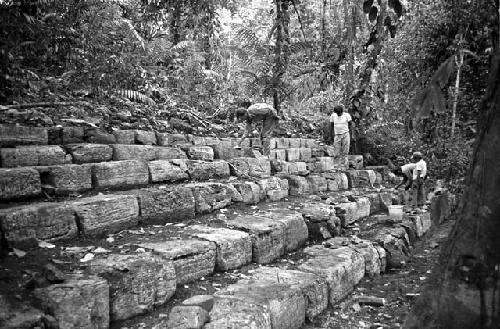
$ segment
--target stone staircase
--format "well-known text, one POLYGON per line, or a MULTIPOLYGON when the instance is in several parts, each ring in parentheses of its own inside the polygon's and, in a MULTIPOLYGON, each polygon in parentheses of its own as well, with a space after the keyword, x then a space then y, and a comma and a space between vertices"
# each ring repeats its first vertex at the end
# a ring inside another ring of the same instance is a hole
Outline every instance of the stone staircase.
POLYGON ((27 281, 12 279, 17 285, 1 290, 0 326, 6 328, 37 327, 84 328, 133 327, 148 317, 152 328, 297 328, 346 296, 364 276, 380 275, 389 267, 401 266, 408 256, 412 243, 428 231, 432 223, 441 223, 449 213, 450 197, 445 189, 435 191, 428 210, 405 215, 402 221, 392 222, 385 213, 389 205, 401 203, 401 197, 391 189, 383 189, 395 180, 384 166, 363 169, 362 156, 349 156, 350 169, 341 167, 332 156, 332 150, 310 139, 288 138, 271 139, 271 157, 262 157, 257 150, 259 139, 251 139, 240 149, 234 149, 237 140, 133 130, 106 132, 75 127, 38 128, 0 125, 0 231, 3 241, 0 251, 13 250, 4 262, 6 272, 23 262, 40 264, 29 269, 27 281), (8 292, 21 298, 6 298, 8 292), (193 284, 202 288, 193 290, 193 284))

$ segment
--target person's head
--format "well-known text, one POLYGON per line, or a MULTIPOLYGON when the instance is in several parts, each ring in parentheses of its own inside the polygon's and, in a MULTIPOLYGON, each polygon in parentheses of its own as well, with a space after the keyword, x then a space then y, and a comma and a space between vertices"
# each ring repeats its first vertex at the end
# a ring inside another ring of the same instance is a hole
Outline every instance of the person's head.
POLYGON ((342 105, 339 105, 335 106, 333 110, 336 114, 340 116, 343 112, 344 110, 342 105))
POLYGON ((421 152, 414 152, 412 156, 412 160, 416 162, 420 161, 421 159, 422 161, 423 156, 421 152))

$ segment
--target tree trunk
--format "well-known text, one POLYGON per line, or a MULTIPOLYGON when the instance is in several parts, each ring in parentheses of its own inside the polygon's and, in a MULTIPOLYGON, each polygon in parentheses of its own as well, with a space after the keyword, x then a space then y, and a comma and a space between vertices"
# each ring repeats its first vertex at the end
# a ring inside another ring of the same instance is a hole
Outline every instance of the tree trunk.
MULTIPOLYGON (((467 329, 498 328, 500 319, 500 172, 500 96, 500 56, 498 27, 499 17, 495 17, 492 36, 493 47, 490 64, 488 88, 482 106, 479 131, 467 180, 467 186, 456 213, 457 219, 453 230, 442 252, 440 262, 433 271, 434 275, 427 288, 412 310, 404 328, 454 328, 467 329)), ((497 12, 500 3, 496 2, 497 12)))
POLYGON ((463 62, 464 56, 463 52, 459 50, 459 54, 455 57, 455 61, 457 66, 457 72, 455 84, 455 87, 452 112, 451 137, 453 138, 455 133, 456 119, 456 114, 458 99, 459 94, 460 78, 461 70, 463 62))
POLYGON ((275 63, 273 73, 273 84, 272 88, 273 96, 273 105, 277 112, 281 113, 280 103, 281 103, 279 92, 279 88, 281 84, 281 76, 285 73, 288 62, 289 52, 289 24, 290 20, 288 11, 289 7, 289 0, 275 0, 276 4, 276 10, 277 14, 276 18, 277 22, 276 33, 276 42, 274 54, 275 54, 275 63))

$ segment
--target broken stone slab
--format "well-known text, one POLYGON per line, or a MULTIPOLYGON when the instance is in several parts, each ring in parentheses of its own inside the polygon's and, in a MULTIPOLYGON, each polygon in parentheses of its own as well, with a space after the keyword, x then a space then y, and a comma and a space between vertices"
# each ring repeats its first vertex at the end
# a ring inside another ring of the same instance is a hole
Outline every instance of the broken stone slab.
POLYGON ((312 161, 312 152, 311 148, 301 147, 303 148, 299 148, 300 156, 300 160, 304 162, 308 162, 312 161))
POLYGON ((192 225, 194 226, 189 226, 185 233, 199 239, 206 240, 215 243, 216 247, 216 255, 215 270, 221 272, 238 268, 244 265, 249 264, 252 260, 252 241, 250 235, 241 231, 224 228, 216 228, 199 225, 192 225))
POLYGON ((187 138, 186 135, 182 134, 159 133, 158 133, 156 134, 157 138, 158 145, 163 146, 173 146, 177 145, 188 144, 190 143, 187 138))
POLYGON ((212 295, 196 295, 187 299, 182 302, 182 305, 187 306, 198 306, 209 312, 212 310, 214 303, 214 296, 212 295))
POLYGON ((84 131, 85 139, 87 142, 101 144, 115 144, 116 140, 114 135, 101 130, 97 128, 85 128, 84 131))
POLYGON ((65 146, 65 148, 69 154, 72 154, 73 162, 77 164, 90 163, 94 163, 111 161, 113 156, 113 150, 110 145, 100 144, 70 144, 65 146))
POLYGON ((301 155, 300 150, 300 148, 289 148, 287 149, 286 150, 286 161, 290 162, 303 161, 300 156, 301 155))
POLYGON ((349 183, 349 187, 351 188, 368 187, 372 187, 374 183, 375 185, 376 180, 376 176, 374 171, 372 170, 347 170, 346 173, 348 177, 349 183))
POLYGON ((337 191, 346 190, 349 188, 347 175, 345 173, 337 172, 335 173, 329 173, 323 174, 321 175, 327 179, 328 191, 337 191))
POLYGON ((137 197, 130 195, 98 195, 91 197, 83 198, 69 202, 70 206, 74 209, 79 227, 85 235, 92 236, 102 236, 108 233, 115 233, 121 230, 138 225, 139 209, 137 197))
POLYGON ((35 328, 56 328, 58 325, 56 320, 51 316, 38 309, 34 308, 26 302, 22 301, 13 301, 12 298, 8 299, 4 296, 0 295, 0 324, 3 329, 35 328))
POLYGON ((150 161, 157 160, 157 148, 153 146, 149 145, 130 145, 116 144, 111 146, 113 150, 113 161, 128 160, 135 160, 150 161))
POLYGON ((341 218, 342 226, 345 227, 355 222, 359 219, 357 211, 357 203, 355 202, 341 202, 343 203, 336 204, 335 207, 337 211, 337 215, 341 218), (343 211, 339 213, 338 209, 344 210, 343 211))
POLYGON ((48 141, 48 133, 46 128, 23 126, 12 125, 8 125, 0 124, 0 147, 12 147, 20 145, 47 145, 48 141))
POLYGON ((9 245, 22 248, 27 247, 32 247, 37 245, 37 240, 44 240, 51 241, 74 238, 78 233, 77 225, 75 220, 74 211, 72 207, 64 203, 37 203, 32 205, 19 206, 0 210, 0 227, 9 245))
POLYGON ((208 182, 206 183, 195 183, 187 184, 186 187, 192 189, 195 200, 196 208, 196 213, 201 214, 209 213, 215 210, 227 207, 234 202, 239 202, 244 201, 239 193, 231 184, 213 183, 208 182))
POLYGON ((85 142, 85 132, 83 127, 62 127, 61 134, 61 144, 83 143, 85 142))
POLYGON ((274 176, 269 178, 261 179, 257 182, 261 188, 264 194, 272 201, 278 201, 288 196, 289 192, 289 187, 288 180, 274 176))
POLYGON ((409 237, 404 227, 398 226, 400 227, 384 227, 376 229, 364 231, 360 233, 360 237, 362 238, 376 243, 384 248, 386 252, 387 264, 388 268, 398 268, 405 264, 409 256, 409 248, 410 242, 409 237))
POLYGON ((199 306, 174 306, 170 312, 167 324, 167 328, 182 328, 199 329, 203 328, 204 324, 209 321, 209 316, 208 312, 199 306))
POLYGON ((384 249, 372 242, 367 240, 363 240, 358 238, 351 239, 346 237, 335 237, 324 242, 332 248, 336 248, 344 246, 348 246, 352 248, 358 252, 363 256, 365 263, 365 274, 371 277, 378 275, 385 271, 386 261, 386 254, 384 249))
POLYGON ((66 195, 72 193, 86 191, 92 189, 92 165, 88 164, 82 165, 66 165, 42 167, 34 167, 40 174, 42 186, 46 189, 48 187, 48 192, 57 195, 66 195))
POLYGON ((203 146, 208 145, 205 137, 201 136, 191 136, 190 141, 191 139, 192 144, 196 146, 203 146))
POLYGON ((154 253, 161 255, 165 259, 173 261, 178 285, 183 284, 197 280, 214 272, 216 255, 216 246, 213 242, 195 239, 184 239, 180 240, 161 241, 141 243, 140 246, 144 248, 152 249, 154 253))
POLYGON ((185 160, 181 159, 174 160, 163 160, 151 161, 147 163, 151 180, 152 183, 172 182, 183 181, 189 179, 188 168, 185 160))
POLYGON ((189 176, 191 180, 203 181, 213 179, 228 178, 230 175, 230 170, 229 166, 227 162, 223 160, 218 160, 213 162, 209 162, 198 160, 187 160, 186 162, 189 176))
POLYGON ((287 180, 288 182, 289 190, 289 194, 293 196, 308 195, 311 191, 308 179, 304 178, 306 177, 291 175, 282 175, 281 177, 287 180))
POLYGON ((329 301, 332 306, 349 294, 357 283, 362 279, 365 273, 365 262, 363 256, 352 248, 344 247, 333 249, 326 248, 321 245, 315 245, 304 249, 304 253, 310 258, 300 265, 299 264, 298 270, 314 273, 327 281, 329 290, 329 301))
POLYGON ((140 213, 139 222, 146 225, 151 224, 156 224, 163 225, 167 223, 172 223, 195 218, 195 200, 191 189, 183 186, 178 186, 171 186, 163 188, 152 187, 133 190, 123 192, 120 194, 132 195, 137 197, 139 203, 140 213))
POLYGON ((98 163, 92 165, 92 179, 94 188, 107 188, 109 187, 114 188, 132 186, 145 185, 149 183, 149 172, 147 164, 145 162, 137 160, 126 160, 122 161, 117 161, 98 163))
POLYGON ((295 211, 282 209, 274 209, 270 212, 266 213, 259 213, 257 216, 276 221, 282 223, 284 227, 284 242, 285 252, 288 252, 296 250, 301 247, 307 242, 309 234, 308 233, 308 228, 301 214, 301 213, 295 211))
POLYGON ((300 288, 281 283, 263 282, 245 282, 233 284, 216 293, 216 297, 213 309, 210 313, 210 321, 207 328, 262 328, 285 329, 296 329, 301 328, 305 320, 305 314, 306 304, 305 299, 300 288), (257 317, 254 312, 260 308, 262 314, 257 317), (252 323, 248 323, 253 316, 252 323), (265 320, 269 319, 270 324, 265 320))
POLYGON ((77 329, 104 329, 109 327, 109 315, 110 311, 109 306, 109 286, 105 279, 95 276, 70 275, 68 280, 64 283, 56 284, 43 288, 39 288, 35 290, 35 294, 49 313, 55 317, 60 328, 77 329))
POLYGON ((332 238, 330 237, 340 235, 341 229, 341 222, 340 218, 336 216, 336 209, 331 205, 318 202, 309 202, 302 205, 301 212, 306 221, 309 233, 309 239, 314 240, 322 240, 332 238))
POLYGON ((176 276, 174 267, 172 261, 167 261, 161 257, 149 252, 138 254, 112 254, 98 257, 89 262, 87 270, 89 273, 102 277, 108 281, 110 288, 110 315, 112 321, 123 320, 145 313, 151 310, 156 306, 162 305, 168 301, 174 294, 176 290, 176 276))
POLYGON ((18 168, 6 169, 0 168, 0 200, 18 199, 37 196, 41 194, 41 181, 39 172, 32 168, 18 168))
POLYGON ((156 145, 157 143, 156 135, 154 131, 135 130, 134 133, 134 139, 136 144, 143 145, 156 145))
POLYGON ((311 148, 311 155, 313 159, 316 158, 325 156, 325 151, 321 148, 317 147, 319 148, 311 148))
POLYGON ((281 149, 286 149, 290 148, 289 138, 276 138, 276 148, 281 149))
POLYGON ((335 170, 336 170, 336 166, 335 161, 333 157, 319 157, 318 160, 318 168, 319 172, 323 173, 324 172, 331 172, 335 170))
POLYGON ((326 192, 328 189, 328 183, 326 178, 320 175, 310 175, 308 176, 307 177, 307 181, 310 188, 311 193, 315 193, 326 192))
POLYGON ((361 155, 348 155, 348 167, 351 168, 356 169, 358 170, 363 169, 363 156, 361 155))
POLYGON ((237 191, 241 196, 243 203, 248 204, 256 204, 266 199, 266 195, 263 192, 258 184, 253 182, 236 182, 231 184, 237 191))
POLYGON ((212 147, 206 146, 198 146, 194 145, 196 146, 190 146, 190 147, 186 149, 186 151, 188 158, 192 160, 213 161, 214 159, 214 151, 212 147))
POLYGON ((247 215, 241 215, 233 219, 224 221, 227 227, 242 230, 250 234, 252 241, 252 260, 257 263, 262 264, 269 263, 283 255, 285 251, 285 225, 278 221, 264 217, 247 215))
POLYGON ((262 266, 255 269, 251 274, 251 279, 260 282, 265 281, 275 283, 283 283, 288 284, 293 288, 297 288, 301 290, 306 300, 306 317, 311 321, 328 307, 328 286, 326 280, 312 273, 295 270, 282 269, 278 267, 272 267, 262 266))
POLYGON ((290 149, 291 148, 300 148, 302 146, 301 143, 301 139, 299 138, 289 138, 288 140, 290 149))
POLYGON ((289 163, 291 162, 285 162, 284 164, 284 168, 285 168, 284 172, 289 174, 292 175, 296 175, 305 176, 309 174, 309 170, 307 168, 307 164, 304 162, 295 162, 289 163))
POLYGON ((369 216, 371 207, 370 199, 366 197, 356 197, 356 209, 357 207, 355 218, 356 222, 358 220, 369 216))
POLYGON ((21 146, 14 148, 2 148, 0 151, 1 161, 2 167, 7 168, 30 166, 37 166, 58 165, 67 163, 66 152, 59 146, 21 146))
POLYGON ((270 159, 273 159, 285 161, 287 160, 287 151, 284 149, 274 149, 270 150, 270 159))
POLYGON ((115 137, 117 144, 128 144, 130 145, 135 144, 135 131, 133 130, 116 130, 112 132, 115 137))
POLYGON ((271 165, 269 159, 265 158, 266 157, 256 158, 243 157, 241 158, 235 158, 228 161, 229 163, 231 173, 233 176, 246 178, 251 177, 263 178, 271 176, 271 165))
POLYGON ((216 145, 211 145, 212 148, 214 152, 214 159, 228 160, 233 158, 240 157, 242 154, 241 150, 233 148, 234 145, 232 145, 231 141, 223 140, 218 144, 216 145))

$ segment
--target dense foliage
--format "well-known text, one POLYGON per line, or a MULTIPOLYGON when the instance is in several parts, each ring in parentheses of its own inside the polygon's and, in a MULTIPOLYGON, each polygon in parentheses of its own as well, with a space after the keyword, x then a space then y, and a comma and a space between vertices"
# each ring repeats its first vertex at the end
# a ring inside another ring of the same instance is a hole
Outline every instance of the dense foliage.
POLYGON ((0 104, 71 101, 82 98, 100 104, 135 103, 168 117, 179 109, 193 115, 184 118, 193 124, 202 120, 231 120, 231 110, 244 100, 272 102, 289 122, 319 134, 319 124, 335 104, 344 104, 356 119, 358 137, 352 149, 355 153, 371 153, 374 164, 390 159, 398 165, 415 149, 422 150, 431 163, 432 172, 438 177, 453 179, 463 176, 474 135, 480 99, 483 93, 489 47, 488 32, 483 23, 491 14, 486 7, 468 0, 424 0, 412 1, 390 0, 322 0, 248 0, 116 0, 110 1, 88 0, 9 0, 0 2, 0 104))

